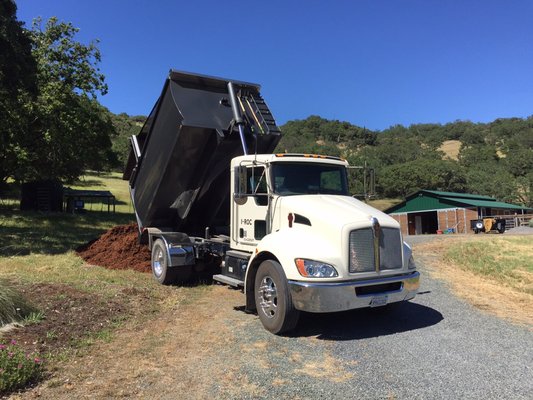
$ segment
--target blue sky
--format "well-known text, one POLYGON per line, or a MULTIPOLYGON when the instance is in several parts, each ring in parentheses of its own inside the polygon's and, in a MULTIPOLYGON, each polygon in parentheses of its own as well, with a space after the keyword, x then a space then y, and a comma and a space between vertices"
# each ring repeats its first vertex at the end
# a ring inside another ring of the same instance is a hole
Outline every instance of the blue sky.
POLYGON ((112 111, 147 115, 155 103, 170 68, 260 83, 263 95, 280 125, 289 120, 304 119, 313 114, 381 130, 393 125, 434 122, 446 123, 459 119, 477 122, 488 122, 500 117, 526 117, 533 114, 533 1, 451 0, 335 0, 268 1, 206 0, 183 1, 113 0, 19 0, 17 16, 29 27, 33 18, 55 16, 80 28, 78 40, 86 43, 99 38, 102 57, 100 66, 109 86, 109 93, 99 100, 112 111))

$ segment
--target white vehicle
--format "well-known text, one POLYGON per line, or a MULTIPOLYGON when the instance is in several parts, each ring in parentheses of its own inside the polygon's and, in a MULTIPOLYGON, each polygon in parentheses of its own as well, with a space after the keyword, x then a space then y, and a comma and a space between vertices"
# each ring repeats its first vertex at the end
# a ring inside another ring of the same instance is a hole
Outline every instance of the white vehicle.
POLYGON ((216 270, 213 280, 243 289, 246 299, 246 309, 257 312, 265 328, 275 334, 286 332, 296 327, 300 311, 320 313, 381 306, 414 298, 419 286, 419 277, 409 246, 403 242, 399 224, 387 215, 350 196, 348 189, 347 162, 335 157, 299 154, 260 154, 274 149, 281 135, 268 108, 260 96, 258 85, 187 73, 171 71, 160 98, 140 134, 132 139, 132 153, 124 176, 129 180, 141 237, 151 248, 153 276, 161 283, 168 284, 186 280, 196 273, 216 270), (248 154, 250 149, 258 150, 259 154, 248 154))

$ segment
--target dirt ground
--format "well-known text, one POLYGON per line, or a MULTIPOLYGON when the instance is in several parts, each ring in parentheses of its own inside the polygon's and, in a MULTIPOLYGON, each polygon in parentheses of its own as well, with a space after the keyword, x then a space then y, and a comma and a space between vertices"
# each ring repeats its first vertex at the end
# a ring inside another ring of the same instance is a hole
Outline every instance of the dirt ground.
MULTIPOLYGON (((322 398, 313 386, 348 389, 357 376, 358 364, 365 362, 365 349, 369 344, 363 340, 352 345, 353 357, 342 357, 332 351, 344 341, 348 343, 356 337, 380 340, 380 323, 385 327, 383 332, 389 332, 389 316, 377 314, 379 322, 366 334, 350 324, 352 314, 344 314, 338 319, 321 318, 323 330, 331 323, 339 328, 331 338, 325 340, 312 329, 305 328, 305 319, 297 337, 277 337, 263 330, 257 316, 243 313, 244 295, 239 291, 216 285, 164 288, 171 295, 166 297, 136 288, 124 289, 122 295, 107 300, 70 287, 46 284, 32 287, 17 286, 20 291, 44 308, 46 319, 42 322, 9 332, 7 339, 14 339, 27 348, 56 355, 49 367, 47 379, 35 387, 9 397, 15 399, 108 399, 112 398, 195 399, 221 398, 225 399, 286 398, 322 398), (79 343, 80 352, 68 350, 64 343, 79 343), (100 334, 108 328, 111 333, 107 337, 100 334), (93 339, 89 346, 84 346, 88 337, 93 339)), ((423 255, 431 275, 447 281, 458 282, 452 289, 480 310, 501 315, 516 322, 533 325, 533 299, 510 297, 487 283, 439 263, 440 244, 415 244, 415 252, 423 255), (472 297, 473 288, 483 294, 472 297), (479 287, 471 286, 478 281, 479 287)), ((401 332, 415 328, 403 327, 409 320, 401 317, 397 333, 384 335, 391 340, 402 337, 401 332)), ((354 318, 377 318, 372 312, 358 311, 354 318)), ((438 319, 428 317, 427 327, 438 323, 438 319)), ((410 313, 411 308, 425 309, 415 305, 403 310, 410 313)), ((438 314, 427 308, 426 315, 438 314)))
MULTIPOLYGON (((294 346, 295 339, 288 337, 276 337, 262 329, 257 316, 244 313, 241 308, 244 298, 241 292, 224 286, 209 286, 174 289, 182 295, 164 305, 165 312, 133 317, 116 331, 111 341, 97 341, 85 352, 58 362, 47 380, 34 388, 12 395, 12 399, 31 399, 36 398, 73 399, 146 398, 162 399, 255 398, 269 397, 264 388, 252 382, 249 375, 241 372, 257 369, 271 388, 285 388, 303 377, 315 380, 341 383, 348 382, 354 375, 346 370, 354 362, 341 360, 322 351, 330 345, 321 341, 320 351, 316 351, 314 338, 306 339, 309 343, 304 346, 294 346), (279 359, 286 363, 287 375, 272 372, 279 364, 279 359), (191 301, 190 293, 195 296, 191 301)), ((295 399, 308 397, 295 395, 295 399)))
POLYGON ((111 343, 97 343, 86 356, 60 363, 50 380, 35 388, 12 398, 77 398, 81 399, 110 398, 151 397, 148 393, 167 393, 170 385, 174 394, 191 394, 186 398, 206 398, 213 381, 219 381, 221 385, 228 385, 224 392, 247 393, 252 397, 260 396, 255 387, 235 376, 228 380, 236 370, 231 366, 234 356, 223 351, 234 338, 234 328, 255 317, 237 311, 228 316, 227 310, 222 310, 230 300, 238 304, 242 301, 242 293, 220 286, 214 286, 206 290, 202 298, 193 304, 169 304, 166 313, 144 321, 133 320, 125 327, 119 330, 111 343), (209 365, 226 365, 225 369, 212 369, 209 365), (224 303, 217 300, 224 295, 224 303))
POLYGON ((23 327, 16 327, 1 335, 4 343, 14 340, 29 353, 38 352, 39 354, 55 356, 72 347, 72 343, 88 337, 93 333, 99 332, 110 327, 129 313, 129 304, 120 300, 99 298, 93 294, 87 293, 65 285, 40 284, 34 285, 24 285, 18 284, 15 288, 34 304, 38 305, 39 309, 44 316, 42 320, 36 323, 30 323, 23 327))

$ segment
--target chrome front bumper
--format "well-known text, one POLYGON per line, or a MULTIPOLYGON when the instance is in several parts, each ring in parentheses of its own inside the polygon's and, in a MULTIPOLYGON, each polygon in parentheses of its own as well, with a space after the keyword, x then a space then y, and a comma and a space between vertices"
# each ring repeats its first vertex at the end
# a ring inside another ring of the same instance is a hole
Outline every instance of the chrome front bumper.
POLYGON ((311 282, 289 281, 288 283, 294 305, 296 309, 309 312, 320 313, 342 311, 379 305, 402 301, 411 299, 416 296, 419 286, 419 280, 420 276, 419 272, 416 271, 403 275, 376 279, 341 282, 323 283, 325 282, 311 282), (355 289, 365 287, 367 290, 374 286, 398 283, 400 283, 399 289, 392 291, 383 291, 373 292, 370 290, 371 294, 357 295, 355 289))

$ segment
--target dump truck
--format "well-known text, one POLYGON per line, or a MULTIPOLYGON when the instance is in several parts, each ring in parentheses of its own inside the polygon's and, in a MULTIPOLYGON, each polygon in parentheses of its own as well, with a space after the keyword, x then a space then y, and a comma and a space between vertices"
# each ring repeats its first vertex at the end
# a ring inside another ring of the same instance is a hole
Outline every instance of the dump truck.
POLYGON ((259 84, 171 70, 164 84, 162 92, 139 134, 131 138, 131 150, 123 178, 128 180, 141 242, 150 248, 153 277, 162 284, 176 284, 208 271, 214 281, 242 290, 244 294, 245 310, 257 313, 264 327, 275 335, 289 331, 296 327, 301 312, 328 313, 367 307, 378 307, 415 298, 419 285, 419 277, 410 248, 403 240, 399 224, 389 216, 350 195, 348 188, 347 161, 336 157, 309 154, 273 153, 281 137, 281 133, 270 110, 262 96, 259 84))

